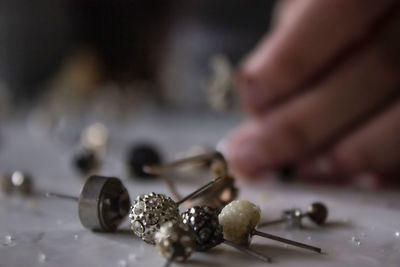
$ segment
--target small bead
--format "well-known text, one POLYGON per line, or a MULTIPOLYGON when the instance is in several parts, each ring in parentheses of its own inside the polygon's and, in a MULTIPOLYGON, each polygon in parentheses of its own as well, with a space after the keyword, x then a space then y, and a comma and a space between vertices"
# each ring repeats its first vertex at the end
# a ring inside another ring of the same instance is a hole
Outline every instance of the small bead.
POLYGON ((32 193, 33 189, 33 182, 31 176, 27 174, 20 171, 15 171, 11 176, 11 181, 13 185, 13 190, 23 195, 28 195, 32 193))
POLYGON ((196 236, 196 250, 201 251, 206 251, 219 244, 223 242, 223 238, 222 229, 218 222, 218 216, 219 212, 215 209, 205 206, 196 206, 187 210, 181 215, 183 223, 187 225, 195 232, 196 236))
POLYGON ((171 221, 178 221, 179 215, 178 207, 176 203, 169 197, 163 194, 148 193, 138 196, 131 206, 129 218, 131 227, 135 234, 141 238, 146 242, 151 244, 155 244, 155 234, 156 232, 164 222, 171 221))
POLYGON ((309 206, 307 212, 308 216, 315 224, 319 225, 323 225, 326 221, 328 214, 328 210, 326 206, 322 203, 318 202, 315 202, 310 205, 309 206))
POLYGON ((156 235, 156 245, 158 252, 168 260, 179 261, 184 261, 191 255, 195 248, 195 235, 191 229, 187 225, 173 221, 168 221, 161 225, 160 229, 156 235))
POLYGON ((161 163, 161 157, 155 148, 149 145, 140 145, 136 146, 132 146, 128 152, 126 161, 128 172, 131 177, 153 177, 155 176, 144 172, 142 168, 146 165, 159 164, 161 163))
POLYGON ((258 225, 260 218, 261 212, 259 207, 252 203, 246 200, 237 200, 233 201, 222 209, 218 217, 219 218, 219 222, 223 229, 223 234, 225 239, 235 243, 244 245, 248 245, 250 240, 251 235, 251 231, 258 225))
POLYGON ((294 209, 292 209, 283 211, 282 215, 282 219, 285 221, 286 225, 286 227, 291 228, 296 228, 301 227, 301 225, 302 213, 300 209, 296 208, 294 209))
POLYGON ((73 164, 76 170, 82 175, 88 175, 99 167, 99 160, 97 157, 95 152, 91 150, 83 150, 76 154, 73 158, 73 164))

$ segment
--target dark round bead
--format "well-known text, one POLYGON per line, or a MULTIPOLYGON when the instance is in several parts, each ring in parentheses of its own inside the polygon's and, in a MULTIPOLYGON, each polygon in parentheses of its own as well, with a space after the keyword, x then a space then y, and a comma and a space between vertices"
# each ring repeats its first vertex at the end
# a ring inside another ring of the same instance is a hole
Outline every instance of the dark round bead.
POLYGON ((183 223, 189 226, 195 232, 196 236, 196 251, 206 251, 210 249, 223 242, 224 241, 222 228, 218 221, 218 210, 207 206, 196 206, 187 210, 181 215, 183 223))
POLYGON ((286 183, 293 182, 295 178, 296 173, 296 169, 294 165, 288 164, 280 167, 277 172, 279 180, 286 183))
POLYGON ((307 210, 307 214, 310 219, 316 224, 319 225, 323 225, 326 221, 328 214, 328 210, 326 206, 322 203, 318 202, 313 202, 315 203, 310 204, 307 210))
POLYGON ((80 174, 85 175, 89 174, 90 173, 97 168, 99 164, 98 159, 95 152, 91 150, 83 150, 76 154, 73 158, 73 164, 75 168, 80 174))
POLYGON ((130 176, 135 177, 155 177, 155 175, 149 174, 144 172, 142 168, 146 165, 159 164, 161 163, 161 157, 155 148, 149 145, 137 145, 132 147, 128 152, 126 162, 129 173, 130 176))

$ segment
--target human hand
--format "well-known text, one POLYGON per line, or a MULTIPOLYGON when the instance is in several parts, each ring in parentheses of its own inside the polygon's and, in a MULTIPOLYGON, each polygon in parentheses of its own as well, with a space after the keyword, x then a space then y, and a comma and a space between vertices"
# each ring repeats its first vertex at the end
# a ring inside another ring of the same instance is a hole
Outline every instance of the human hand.
POLYGON ((386 173, 397 173, 400 169, 400 11, 398 1, 388 0, 377 1, 345 0, 332 1, 326 0, 311 0, 293 1, 287 0, 279 4, 272 30, 247 57, 239 69, 237 80, 242 106, 250 113, 250 118, 234 131, 228 138, 225 154, 233 169, 242 176, 255 177, 288 163, 298 165, 300 173, 318 174, 322 162, 325 166, 323 171, 333 170, 337 173, 350 174, 363 172, 386 173))

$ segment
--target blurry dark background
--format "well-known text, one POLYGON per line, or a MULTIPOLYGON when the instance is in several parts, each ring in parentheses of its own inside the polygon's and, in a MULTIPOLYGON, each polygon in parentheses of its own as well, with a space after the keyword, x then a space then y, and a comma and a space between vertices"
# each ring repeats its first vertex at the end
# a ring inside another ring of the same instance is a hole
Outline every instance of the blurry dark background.
POLYGON ((155 0, 107 1, 1 0, 0 9, 0 97, 7 95, 7 101, 28 106, 46 96, 47 101, 74 101, 74 99, 89 99, 111 84, 114 90, 120 90, 122 97, 128 91, 136 91, 136 98, 150 99, 159 105, 180 108, 203 109, 207 107, 207 97, 203 89, 210 76, 210 59, 216 55, 221 55, 234 67, 240 60, 257 42, 269 27, 270 15, 275 1, 257 0, 252 1, 240 0, 229 0, 219 1, 203 0, 159 1, 155 0))

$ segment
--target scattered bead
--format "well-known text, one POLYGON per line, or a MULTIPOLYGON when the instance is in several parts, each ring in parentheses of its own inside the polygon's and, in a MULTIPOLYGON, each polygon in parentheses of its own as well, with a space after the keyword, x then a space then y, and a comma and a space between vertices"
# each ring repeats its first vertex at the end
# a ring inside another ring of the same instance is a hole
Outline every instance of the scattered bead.
POLYGON ((146 165, 159 164, 161 163, 161 157, 155 148, 149 145, 138 145, 136 146, 132 146, 128 152, 127 157, 127 161, 126 161, 128 172, 131 177, 155 177, 155 175, 149 174, 143 171, 143 167, 146 165))
POLYGON ((47 257, 46 254, 43 253, 39 253, 38 257, 38 261, 41 263, 45 263, 47 261, 47 257))
POLYGON ((169 261, 176 261, 181 262, 186 260, 192 253, 195 249, 195 235, 188 225, 183 224, 176 221, 169 221, 164 223, 156 234, 156 246, 159 253, 169 261))
POLYGON ((235 200, 223 208, 218 216, 219 222, 223 229, 223 235, 225 239, 238 244, 247 245, 249 244, 251 236, 250 234, 253 229, 258 225, 260 218, 260 208, 254 204, 246 200, 235 200))
POLYGON ((3 246, 13 246, 14 244, 14 240, 15 240, 13 236, 9 235, 5 235, 4 237, 3 246))
POLYGON ((80 174, 86 176, 93 172, 99 167, 100 163, 100 162, 94 150, 85 149, 77 153, 73 158, 73 164, 75 168, 79 173, 80 174))
POLYGON ((129 217, 130 225, 135 234, 141 238, 146 242, 151 244, 155 244, 155 234, 160 228, 162 224, 168 221, 178 221, 179 214, 178 205, 169 197, 163 194, 150 193, 140 195, 133 203, 130 210, 129 217))
POLYGON ((196 236, 196 250, 201 251, 206 251, 216 246, 224 241, 222 229, 221 225, 219 224, 218 217, 219 212, 215 209, 207 206, 196 206, 186 210, 181 216, 183 223, 189 226, 194 232, 196 236))
POLYGON ((32 193, 33 189, 33 184, 31 176, 27 174, 20 171, 15 171, 11 176, 11 181, 13 185, 13 190, 23 195, 28 195, 32 193))

